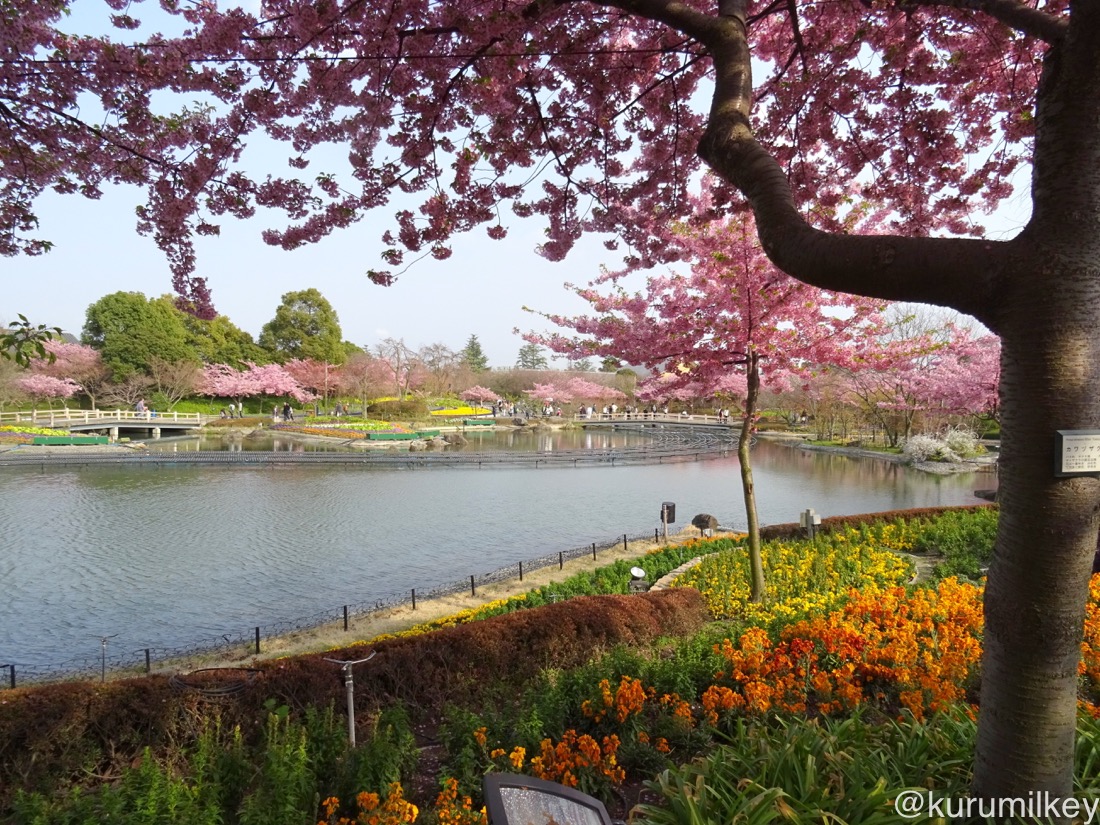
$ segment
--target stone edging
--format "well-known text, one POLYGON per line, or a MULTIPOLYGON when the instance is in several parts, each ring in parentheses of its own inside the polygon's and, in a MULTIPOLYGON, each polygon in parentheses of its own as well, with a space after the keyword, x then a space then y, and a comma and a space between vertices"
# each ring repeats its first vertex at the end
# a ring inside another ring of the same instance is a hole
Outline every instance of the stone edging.
POLYGON ((671 588, 673 580, 683 573, 697 565, 705 558, 701 556, 692 559, 682 564, 662 577, 650 587, 650 591, 662 590, 671 588))

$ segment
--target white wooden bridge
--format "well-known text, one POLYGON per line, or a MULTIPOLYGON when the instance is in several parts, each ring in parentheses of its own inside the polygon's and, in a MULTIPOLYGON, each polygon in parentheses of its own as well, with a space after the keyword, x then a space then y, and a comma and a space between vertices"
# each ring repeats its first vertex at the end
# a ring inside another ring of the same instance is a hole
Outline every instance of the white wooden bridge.
POLYGON ((91 410, 62 409, 58 410, 41 410, 0 413, 0 425, 23 425, 68 430, 72 432, 106 430, 112 439, 118 439, 120 429, 135 429, 149 431, 153 438, 158 438, 163 430, 184 431, 198 428, 216 416, 204 416, 198 413, 188 413, 121 410, 91 410))

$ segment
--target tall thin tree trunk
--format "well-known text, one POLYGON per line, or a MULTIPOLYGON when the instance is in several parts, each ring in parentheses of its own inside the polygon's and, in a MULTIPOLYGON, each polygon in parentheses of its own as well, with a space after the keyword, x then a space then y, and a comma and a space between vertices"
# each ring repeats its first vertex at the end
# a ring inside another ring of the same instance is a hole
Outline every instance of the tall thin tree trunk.
POLYGON ((750 356, 747 372, 747 394, 738 449, 738 454, 747 522, 750 569, 750 601, 760 603, 766 599, 766 584, 762 562, 761 542, 750 456, 750 451, 754 420, 759 396, 760 378, 758 357, 753 352, 750 356))

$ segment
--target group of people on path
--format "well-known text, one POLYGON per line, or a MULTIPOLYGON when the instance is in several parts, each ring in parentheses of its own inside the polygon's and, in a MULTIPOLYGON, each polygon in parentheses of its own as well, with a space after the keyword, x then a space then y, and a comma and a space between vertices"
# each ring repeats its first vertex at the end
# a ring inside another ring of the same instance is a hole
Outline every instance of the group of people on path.
MULTIPOLYGON (((222 419, 245 418, 243 403, 238 405, 230 401, 227 407, 222 409, 220 415, 222 419)), ((293 410, 289 402, 285 402, 281 409, 276 407, 273 414, 276 419, 280 418, 284 421, 294 421, 294 415, 293 410)))

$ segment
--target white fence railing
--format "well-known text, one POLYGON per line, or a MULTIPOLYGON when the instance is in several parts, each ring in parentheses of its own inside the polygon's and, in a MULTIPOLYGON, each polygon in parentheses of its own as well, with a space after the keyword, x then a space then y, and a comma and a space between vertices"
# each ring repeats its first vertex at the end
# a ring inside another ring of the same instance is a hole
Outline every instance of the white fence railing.
POLYGON ((60 409, 0 413, 0 424, 26 424, 40 426, 64 426, 76 424, 104 424, 149 423, 153 426, 166 423, 201 425, 204 417, 198 413, 189 413, 117 410, 90 410, 60 409))

